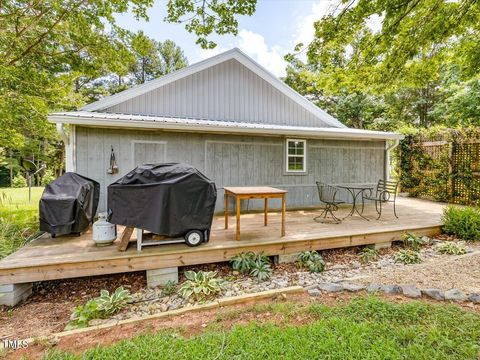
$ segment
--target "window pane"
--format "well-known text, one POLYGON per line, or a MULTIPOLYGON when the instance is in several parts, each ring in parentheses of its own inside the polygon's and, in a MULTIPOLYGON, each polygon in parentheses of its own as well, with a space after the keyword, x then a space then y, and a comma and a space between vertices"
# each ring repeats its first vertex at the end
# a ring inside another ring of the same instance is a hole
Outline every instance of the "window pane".
POLYGON ((297 157, 289 156, 288 159, 288 170, 291 171, 304 171, 303 163, 304 159, 303 157, 297 157))
POLYGON ((288 154, 291 155, 303 155, 304 153, 304 142, 300 141, 289 141, 288 144, 288 154))

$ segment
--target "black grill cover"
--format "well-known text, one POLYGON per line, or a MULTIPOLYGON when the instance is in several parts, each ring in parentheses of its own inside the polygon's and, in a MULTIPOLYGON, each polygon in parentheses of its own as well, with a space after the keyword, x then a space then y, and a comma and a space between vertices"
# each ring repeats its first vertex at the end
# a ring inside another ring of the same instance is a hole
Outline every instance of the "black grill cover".
POLYGON ((40 230, 56 235, 75 233, 81 232, 87 228, 93 220, 97 210, 100 192, 100 183, 72 172, 67 172, 46 186, 39 203, 40 217, 40 230))
POLYGON ((209 179, 195 168, 190 165, 182 163, 165 163, 163 164, 146 164, 139 166, 115 182, 108 186, 108 209, 111 214, 109 221, 113 223, 147 230, 153 233, 175 237, 184 235, 190 230, 210 230, 213 218, 216 199, 216 187, 214 182, 209 179))

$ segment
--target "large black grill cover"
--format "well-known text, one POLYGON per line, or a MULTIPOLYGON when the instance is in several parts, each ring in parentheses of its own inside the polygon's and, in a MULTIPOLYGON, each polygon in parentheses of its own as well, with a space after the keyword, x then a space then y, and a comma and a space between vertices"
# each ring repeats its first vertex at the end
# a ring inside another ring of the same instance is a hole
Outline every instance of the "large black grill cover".
POLYGON ((46 186, 39 203, 40 217, 40 230, 56 235, 75 233, 81 232, 87 228, 93 220, 97 210, 100 193, 100 186, 98 182, 72 172, 67 172, 46 186))
POLYGON ((109 221, 113 223, 147 230, 153 233, 175 237, 184 235, 190 230, 210 230, 212 223, 216 200, 216 187, 214 182, 209 179, 193 166, 182 163, 165 163, 161 164, 146 164, 139 166, 115 182, 108 186, 108 207, 111 214, 109 221))

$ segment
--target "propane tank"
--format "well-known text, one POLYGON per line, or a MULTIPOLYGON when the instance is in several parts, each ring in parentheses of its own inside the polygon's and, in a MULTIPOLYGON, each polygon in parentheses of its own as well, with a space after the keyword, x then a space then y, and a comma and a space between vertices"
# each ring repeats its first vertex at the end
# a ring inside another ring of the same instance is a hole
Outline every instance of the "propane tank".
POLYGON ((107 213, 98 213, 98 219, 93 225, 93 240, 97 246, 104 246, 111 245, 115 240, 117 236, 116 231, 116 225, 112 224, 107 221, 107 213))

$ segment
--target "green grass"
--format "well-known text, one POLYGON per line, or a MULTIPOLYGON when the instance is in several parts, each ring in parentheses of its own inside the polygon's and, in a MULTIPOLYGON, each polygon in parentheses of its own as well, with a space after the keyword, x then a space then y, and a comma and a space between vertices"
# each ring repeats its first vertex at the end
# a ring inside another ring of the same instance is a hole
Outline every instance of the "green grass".
MULTIPOLYGON (((303 325, 281 325, 271 322, 262 323, 252 322, 245 326, 237 325, 228 330, 217 326, 208 329, 202 334, 187 338, 172 330, 137 336, 108 347, 96 347, 82 354, 82 359, 246 359, 442 359, 477 359, 479 355, 480 315, 465 311, 455 305, 434 305, 418 301, 401 304, 389 302, 373 297, 355 299, 345 304, 330 307, 317 303, 301 308, 296 305, 265 307, 269 311, 292 314, 292 306, 297 308, 297 313, 309 317, 310 321, 303 325)), ((75 355, 53 351, 44 356, 46 360, 69 359, 81 359, 75 355)), ((238 315, 241 320, 242 314, 233 311, 228 318, 238 315)), ((262 307, 256 307, 255 312, 261 311, 262 307)))
POLYGON ((0 259, 4 258, 22 246, 28 238, 38 230, 38 203, 43 191, 43 187, 34 187, 32 190, 32 199, 30 203, 28 200, 28 188, 0 188, 0 259))

